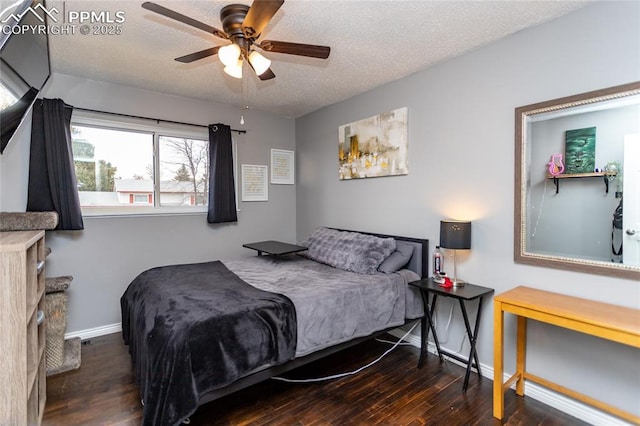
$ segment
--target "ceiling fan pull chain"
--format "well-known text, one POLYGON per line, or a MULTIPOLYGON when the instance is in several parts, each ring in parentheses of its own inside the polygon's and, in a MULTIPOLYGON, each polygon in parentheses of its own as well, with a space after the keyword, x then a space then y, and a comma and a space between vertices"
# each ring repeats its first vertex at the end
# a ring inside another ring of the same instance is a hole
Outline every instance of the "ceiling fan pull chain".
MULTIPOLYGON (((245 93, 248 89, 247 85, 248 83, 247 79, 243 79, 241 82, 241 109, 244 110, 248 110, 249 108, 245 99, 246 93, 245 93)), ((244 116, 243 113, 241 113, 240 122, 241 126, 245 124, 244 116)), ((247 66, 244 63, 243 66, 247 66)))

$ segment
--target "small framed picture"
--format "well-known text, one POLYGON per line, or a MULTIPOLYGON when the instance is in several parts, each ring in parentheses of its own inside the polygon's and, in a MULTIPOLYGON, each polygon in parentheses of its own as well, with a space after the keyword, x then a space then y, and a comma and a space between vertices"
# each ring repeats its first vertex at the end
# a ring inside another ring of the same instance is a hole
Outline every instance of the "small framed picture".
POLYGON ((271 149, 271 184, 287 184, 294 185, 294 151, 283 150, 279 149, 271 149))
POLYGON ((266 165, 249 165, 243 164, 241 168, 242 172, 242 201, 268 201, 268 192, 267 177, 268 169, 266 165))

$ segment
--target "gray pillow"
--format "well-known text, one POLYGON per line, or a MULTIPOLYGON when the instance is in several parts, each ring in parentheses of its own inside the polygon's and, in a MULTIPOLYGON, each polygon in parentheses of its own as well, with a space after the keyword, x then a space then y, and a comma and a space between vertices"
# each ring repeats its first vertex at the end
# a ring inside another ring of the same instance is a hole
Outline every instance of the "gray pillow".
POLYGON ((401 269, 406 265, 407 265, 413 254, 414 246, 405 241, 396 241, 396 249, 390 256, 386 258, 378 268, 379 271, 388 274, 396 272, 401 269))
POLYGON ((319 226, 310 236, 306 242, 308 249, 304 254, 309 258, 319 262, 327 264, 336 268, 363 274, 375 274, 379 266, 396 248, 396 241, 392 238, 381 238, 356 232, 340 231, 319 226))

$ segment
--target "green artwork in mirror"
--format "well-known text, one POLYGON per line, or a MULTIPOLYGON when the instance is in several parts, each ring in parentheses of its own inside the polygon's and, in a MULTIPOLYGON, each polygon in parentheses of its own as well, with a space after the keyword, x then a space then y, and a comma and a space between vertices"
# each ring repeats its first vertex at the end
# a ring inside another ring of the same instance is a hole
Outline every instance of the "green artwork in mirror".
POLYGON ((581 129, 567 130, 565 134, 565 173, 571 174, 586 173, 594 172, 595 165, 596 127, 590 127, 581 129))

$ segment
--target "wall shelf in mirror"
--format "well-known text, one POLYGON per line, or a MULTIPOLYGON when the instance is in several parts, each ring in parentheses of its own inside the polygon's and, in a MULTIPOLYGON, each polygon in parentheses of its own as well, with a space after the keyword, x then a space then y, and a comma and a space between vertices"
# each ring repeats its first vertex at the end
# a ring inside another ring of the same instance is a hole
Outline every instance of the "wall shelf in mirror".
POLYGON ((605 185, 605 193, 608 194, 609 192, 609 180, 611 176, 615 177, 617 173, 601 172, 593 172, 591 173, 585 173, 567 174, 553 175, 547 172, 547 179, 552 179, 555 185, 556 189, 556 194, 560 193, 559 192, 559 183, 560 179, 585 178, 602 177, 605 185))

